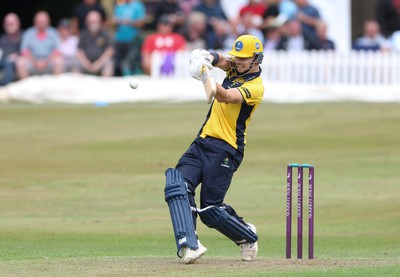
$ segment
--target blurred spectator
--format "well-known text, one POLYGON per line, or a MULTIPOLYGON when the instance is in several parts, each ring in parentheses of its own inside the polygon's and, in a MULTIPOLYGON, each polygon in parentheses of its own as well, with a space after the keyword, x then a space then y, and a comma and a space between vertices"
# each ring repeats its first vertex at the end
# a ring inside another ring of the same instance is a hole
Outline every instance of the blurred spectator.
POLYGON ((391 46, 392 44, 392 49, 398 52, 400 52, 400 30, 395 32, 394 32, 390 38, 391 46))
POLYGON ((224 19, 226 20, 227 18, 218 1, 219 0, 202 0, 200 4, 198 6, 194 7, 194 11, 198 11, 201 12, 205 14, 209 20, 216 19, 224 19))
POLYGON ((294 0, 280 0, 279 3, 279 14, 285 16, 283 17, 287 20, 294 20, 296 17, 298 12, 298 8, 296 4, 292 1, 294 0))
POLYGON ((193 8, 199 4, 200 2, 200 0, 179 0, 180 6, 185 17, 188 17, 191 12, 192 12, 193 8))
POLYGON ((165 52, 165 59, 161 68, 160 69, 162 73, 167 74, 172 73, 174 65, 173 64, 174 55, 177 51, 184 50, 186 46, 185 38, 181 35, 173 32, 174 24, 170 19, 168 15, 164 15, 159 18, 157 25, 157 32, 146 37, 142 46, 142 67, 145 73, 150 74, 152 69, 151 68, 151 54, 156 51, 165 52))
POLYGON ((59 52, 60 42, 58 31, 50 26, 50 19, 48 13, 43 11, 40 11, 34 15, 34 26, 26 30, 23 35, 21 45, 21 57, 16 60, 18 78, 23 79, 27 77, 31 74, 47 74, 49 73, 58 74, 62 73, 63 67, 63 59, 59 52))
POLYGON ((64 61, 64 72, 76 71, 76 61, 77 47, 79 40, 79 38, 71 33, 71 20, 66 18, 59 20, 58 27, 58 32, 60 36, 61 41, 59 49, 64 61))
POLYGON ((185 19, 183 11, 179 5, 178 0, 162 0, 156 4, 154 12, 154 24, 153 26, 155 29, 159 19, 163 14, 169 15, 169 19, 174 25, 174 31, 176 31, 180 29, 183 25, 185 21, 185 19))
POLYGON ((0 38, 0 49, 2 53, 0 61, 0 70, 2 73, 2 78, 0 78, 0 86, 6 85, 10 82, 14 80, 15 74, 15 64, 17 60, 20 48, 21 38, 20 24, 20 20, 18 16, 14 13, 10 13, 5 16, 3 23, 3 27, 5 32, 0 38))
POLYGON ((280 28, 272 26, 265 30, 265 40, 264 51, 267 51, 265 52, 276 50, 281 38, 281 33, 280 28))
POLYGON ((276 50, 285 50, 290 52, 293 51, 314 50, 318 50, 319 46, 316 41, 311 38, 307 36, 307 34, 302 31, 301 23, 297 20, 293 20, 285 23, 283 30, 284 34, 281 38, 277 46, 276 50))
POLYGON ((248 34, 250 34, 256 37, 261 41, 264 42, 264 35, 262 31, 258 28, 260 21, 258 21, 253 13, 249 12, 244 12, 243 14, 242 12, 239 20, 239 24, 236 28, 237 34, 238 36, 248 34))
POLYGON ((88 13, 86 20, 86 28, 82 32, 79 39, 77 59, 79 63, 80 71, 84 73, 99 75, 106 77, 112 76, 114 67, 112 59, 114 51, 111 40, 109 36, 102 26, 101 14, 96 11, 92 11, 88 13))
POLYGON ((297 19, 301 22, 303 31, 307 36, 313 39, 316 39, 317 35, 316 31, 316 27, 320 19, 320 14, 317 8, 311 5, 310 5, 308 0, 295 0, 296 5, 297 3, 298 8, 297 19))
POLYGON ((215 33, 215 38, 212 42, 210 49, 219 49, 227 51, 228 50, 232 49, 232 45, 233 45, 236 37, 233 33, 231 25, 227 24, 227 21, 222 19, 214 19, 212 22, 213 29, 215 33))
POLYGON ((296 4, 290 0, 266 0, 266 9, 263 15, 263 23, 260 27, 265 30, 271 27, 275 28, 281 26, 285 23, 290 20, 294 20, 296 17, 298 9, 296 4))
MULTIPOLYGON (((208 49, 218 49, 214 46, 218 38, 214 26, 220 27, 220 19, 227 21, 227 18, 218 1, 219 0, 203 0, 198 6, 194 7, 194 11, 198 11, 204 13, 208 19, 208 23, 206 33, 206 44, 208 49)), ((224 24, 228 24, 227 22, 224 24)))
POLYGON ((261 0, 248 0, 248 3, 241 8, 239 12, 240 17, 241 16, 246 13, 249 13, 255 16, 259 16, 261 21, 261 18, 265 12, 266 8, 266 7, 265 3, 261 0))
POLYGON ((260 28, 263 22, 263 15, 265 11, 266 7, 264 3, 260 0, 248 0, 248 3, 241 8, 239 12, 239 16, 236 21, 237 22, 232 22, 235 32, 236 30, 235 36, 239 36, 243 34, 251 34, 257 37, 263 42, 263 35, 260 28))
POLYGON ((387 50, 391 47, 389 47, 389 43, 383 36, 380 32, 380 28, 379 24, 375 21, 373 20, 369 20, 364 23, 364 32, 362 37, 357 38, 353 44, 353 49, 358 51, 361 50, 365 50, 365 51, 369 50, 373 51, 382 50, 387 50))
POLYGON ((127 0, 125 3, 115 5, 113 22, 116 26, 115 35, 115 72, 117 76, 123 75, 126 76, 141 72, 140 65, 140 49, 142 41, 140 37, 140 30, 144 25, 144 21, 146 14, 145 6, 143 4, 140 0, 127 0))
POLYGON ((206 48, 205 33, 207 22, 207 18, 203 13, 199 12, 193 12, 189 14, 187 22, 185 27, 183 31, 183 35, 185 38, 187 47, 185 48, 189 51, 200 48, 205 49, 206 48))
POLYGON ((74 34, 77 34, 85 28, 85 21, 87 16, 89 12, 93 11, 97 11, 101 16, 103 24, 104 23, 105 23, 107 18, 106 13, 104 7, 97 1, 99 0, 82 0, 82 2, 76 4, 73 9, 72 14, 72 30, 74 34))
POLYGON ((321 21, 317 24, 317 41, 319 45, 321 50, 334 50, 335 48, 334 42, 332 40, 328 39, 327 34, 328 27, 326 23, 321 21))
POLYGON ((228 20, 228 21, 233 22, 237 20, 239 16, 240 9, 246 5, 247 5, 248 1, 249 0, 233 0, 235 1, 229 0, 219 0, 221 7, 228 20))
POLYGON ((384 36, 388 37, 395 31, 400 30, 400 0, 379 0, 376 7, 376 17, 377 21, 380 25, 384 36))

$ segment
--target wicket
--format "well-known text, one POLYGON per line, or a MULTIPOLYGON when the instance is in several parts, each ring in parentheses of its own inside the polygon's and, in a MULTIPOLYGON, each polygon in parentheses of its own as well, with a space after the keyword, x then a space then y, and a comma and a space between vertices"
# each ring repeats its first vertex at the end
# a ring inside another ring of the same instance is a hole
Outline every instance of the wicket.
POLYGON ((309 173, 309 190, 308 213, 308 259, 314 259, 314 166, 309 164, 301 164, 293 163, 287 165, 287 179, 286 188, 287 192, 286 203, 286 258, 291 259, 291 248, 292 202, 292 168, 298 168, 298 172, 297 179, 298 183, 297 198, 297 258, 302 260, 303 236, 302 232, 303 230, 303 169, 308 167, 309 173))

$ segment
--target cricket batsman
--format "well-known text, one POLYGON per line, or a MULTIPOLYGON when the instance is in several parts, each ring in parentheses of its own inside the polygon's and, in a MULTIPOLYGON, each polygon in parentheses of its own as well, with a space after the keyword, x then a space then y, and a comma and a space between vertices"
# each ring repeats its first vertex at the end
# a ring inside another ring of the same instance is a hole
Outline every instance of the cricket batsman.
POLYGON ((211 52, 201 49, 193 50, 190 56, 190 75, 198 80, 202 80, 202 70, 205 65, 211 69, 217 67, 226 72, 226 76, 221 85, 217 83, 217 90, 207 116, 196 138, 187 151, 183 154, 175 168, 169 168, 165 173, 166 177, 165 200, 168 203, 178 251, 177 255, 187 264, 193 263, 207 252, 207 248, 200 243, 196 231, 196 219, 198 215, 202 222, 210 228, 216 229, 239 246, 242 260, 248 261, 255 260, 258 250, 256 227, 245 221, 237 214, 233 208, 223 201, 230 186, 233 175, 242 162, 246 141, 246 130, 252 116, 262 100, 264 89, 261 77, 261 70, 260 65, 263 59, 263 46, 259 39, 251 35, 241 35, 234 43, 232 50, 228 52, 228 58, 217 52, 211 52), (200 209, 195 204, 195 191, 201 182, 200 199, 200 209))

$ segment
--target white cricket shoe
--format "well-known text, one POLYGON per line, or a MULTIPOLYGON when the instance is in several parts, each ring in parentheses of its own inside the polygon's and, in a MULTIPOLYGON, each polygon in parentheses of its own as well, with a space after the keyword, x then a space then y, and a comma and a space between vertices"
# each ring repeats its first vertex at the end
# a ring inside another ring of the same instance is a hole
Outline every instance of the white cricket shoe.
POLYGON ((3 87, 5 88, 0 88, 0 103, 6 103, 9 101, 10 95, 9 97, 9 92, 7 88, 8 87, 3 87))
POLYGON ((207 248, 202 245, 198 239, 198 249, 194 250, 193 250, 188 247, 182 247, 183 254, 182 259, 182 261, 186 264, 192 264, 205 254, 207 252, 207 248))
MULTIPOLYGON (((241 257, 243 261, 250 261, 255 260, 256 257, 258 252, 258 245, 257 241, 253 243, 244 243, 240 245, 241 247, 241 252, 240 250, 241 257)), ((253 232, 257 234, 257 232, 256 228, 253 224, 247 223, 247 224, 253 232)))

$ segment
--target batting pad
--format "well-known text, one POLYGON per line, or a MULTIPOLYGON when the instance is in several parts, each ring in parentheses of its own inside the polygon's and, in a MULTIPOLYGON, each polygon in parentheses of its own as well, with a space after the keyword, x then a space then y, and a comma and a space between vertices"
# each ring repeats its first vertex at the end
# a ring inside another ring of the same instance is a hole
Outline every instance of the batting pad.
POLYGON ((188 197, 187 188, 179 171, 170 167, 165 173, 166 177, 165 200, 168 204, 170 212, 177 248, 177 256, 182 258, 181 247, 186 246, 193 250, 197 249, 198 247, 192 215, 188 197))
POLYGON ((258 240, 258 236, 246 225, 242 223, 235 217, 231 215, 222 207, 211 206, 202 210, 199 214, 201 221, 209 227, 214 228, 233 241, 238 245, 246 242, 253 243, 258 240))

